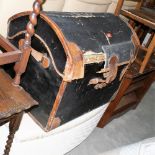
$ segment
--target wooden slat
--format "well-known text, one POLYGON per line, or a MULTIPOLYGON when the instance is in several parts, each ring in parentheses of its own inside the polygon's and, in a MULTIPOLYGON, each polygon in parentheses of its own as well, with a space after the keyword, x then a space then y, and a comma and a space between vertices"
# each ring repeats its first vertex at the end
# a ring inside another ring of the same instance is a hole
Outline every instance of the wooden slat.
POLYGON ((142 8, 139 10, 135 9, 129 10, 130 12, 136 15, 145 19, 154 23, 155 26, 155 11, 151 11, 151 9, 149 10, 142 8))
POLYGON ((0 36, 0 47, 1 47, 7 51, 8 52, 17 50, 17 48, 6 39, 1 35, 0 36))
POLYGON ((19 61, 21 57, 22 53, 20 50, 16 50, 18 51, 14 51, 5 53, 1 53, 0 56, 0 65, 2 65, 15 62, 19 61))
POLYGON ((10 77, 4 70, 0 69, 0 119, 3 119, 8 117, 14 114, 18 113, 22 111, 30 108, 31 106, 39 104, 23 89, 23 88, 19 86, 15 86, 12 84, 13 80, 10 77))
MULTIPOLYGON (((137 21, 140 23, 141 23, 153 29, 155 29, 155 22, 151 20, 153 19, 152 18, 146 15, 144 17, 144 12, 142 15, 141 13, 141 17, 140 15, 139 17, 140 13, 137 13, 135 14, 134 10, 121 10, 121 14, 127 17, 137 21)), ((138 10, 135 11, 138 12, 138 10)))

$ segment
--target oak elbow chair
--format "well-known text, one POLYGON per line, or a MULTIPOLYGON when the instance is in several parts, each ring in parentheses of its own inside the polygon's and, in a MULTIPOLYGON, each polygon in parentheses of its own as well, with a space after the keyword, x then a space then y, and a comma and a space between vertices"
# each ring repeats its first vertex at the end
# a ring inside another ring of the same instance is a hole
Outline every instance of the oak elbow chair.
POLYGON ((19 49, 18 49, 6 39, 2 36, 0 34, 0 52, 1 50, 0 59, 0 65, 4 65, 12 63, 15 63, 14 69, 15 73, 15 76, 13 80, 4 70, 0 68, 0 125, 4 125, 5 123, 9 122, 9 134, 6 146, 5 145, 4 155, 9 155, 10 150, 13 140, 15 132, 18 130, 21 120, 24 111, 28 109, 33 106, 38 104, 23 88, 19 86, 20 82, 20 78, 23 73, 25 72, 27 65, 30 53, 31 53, 31 37, 33 36, 34 32, 34 27, 37 23, 37 16, 39 15, 40 11, 40 7, 43 2, 43 0, 36 0, 33 6, 33 11, 31 15, 30 16, 30 21, 27 25, 26 33, 25 35, 25 39, 21 39, 19 42, 19 49))

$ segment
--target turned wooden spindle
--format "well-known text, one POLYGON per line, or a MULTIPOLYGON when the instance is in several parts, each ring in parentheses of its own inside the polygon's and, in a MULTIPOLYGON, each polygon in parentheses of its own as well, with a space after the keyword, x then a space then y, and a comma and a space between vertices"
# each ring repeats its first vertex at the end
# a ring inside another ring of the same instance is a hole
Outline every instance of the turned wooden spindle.
POLYGON ((8 137, 8 139, 5 147, 4 154, 2 155, 9 155, 10 150, 12 145, 15 133, 16 132, 11 132, 8 137))
POLYGON ((20 113, 15 115, 10 121, 9 126, 9 133, 8 140, 7 140, 5 148, 4 153, 3 155, 9 155, 10 151, 13 141, 16 131, 18 130, 22 119, 23 113, 24 112, 20 112, 20 113))
POLYGON ((19 85, 20 83, 21 75, 25 72, 27 65, 28 61, 31 51, 31 39, 35 32, 35 28, 34 27, 36 26, 37 22, 37 17, 40 13, 42 4, 43 4, 44 0, 36 0, 33 5, 33 10, 29 17, 29 21, 26 27, 26 30, 25 39, 21 39, 19 42, 19 48, 22 52, 23 53, 20 61, 16 63, 14 69, 16 74, 14 80, 14 85, 19 85))

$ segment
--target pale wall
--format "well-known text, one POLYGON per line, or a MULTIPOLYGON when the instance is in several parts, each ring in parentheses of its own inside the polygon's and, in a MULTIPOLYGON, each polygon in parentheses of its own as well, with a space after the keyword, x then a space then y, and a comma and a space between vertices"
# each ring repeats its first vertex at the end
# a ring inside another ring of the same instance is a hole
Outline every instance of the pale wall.
MULTIPOLYGON (((117 0, 47 0, 45 4, 43 6, 44 10, 59 11, 74 12, 72 11, 79 12, 109 12, 113 13, 115 9, 117 2, 117 0)), ((0 34, 6 36, 7 30, 7 24, 8 18, 15 14, 19 12, 30 10, 32 10, 32 5, 34 0, 0 0, 0 34)), ((127 2, 126 4, 125 2, 125 7, 129 7, 128 6, 132 7, 136 6, 134 2, 127 2)))
MULTIPOLYGON (((9 18, 10 17, 15 14, 23 11, 32 10, 32 7, 34 0, 0 0, 0 26, 1 24, 0 29, 0 34, 1 34, 6 36, 7 28, 7 22, 9 18)), ((61 11, 63 7, 64 3, 64 0, 47 0, 47 1, 43 6, 45 10, 61 11)))

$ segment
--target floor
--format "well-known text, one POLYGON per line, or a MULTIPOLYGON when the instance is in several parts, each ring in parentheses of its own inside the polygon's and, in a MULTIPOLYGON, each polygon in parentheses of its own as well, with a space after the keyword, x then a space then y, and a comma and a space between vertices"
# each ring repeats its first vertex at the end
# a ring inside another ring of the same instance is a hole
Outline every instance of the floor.
POLYGON ((104 128, 103 129, 97 128, 94 131, 86 140, 73 150, 65 155, 97 155, 101 154, 104 155, 104 153, 103 152, 114 149, 118 147, 126 145, 140 141, 151 137, 155 137, 155 89, 155 85, 154 83, 142 101, 136 109, 137 110, 132 110, 126 113, 126 114, 119 118, 115 119, 104 128))

